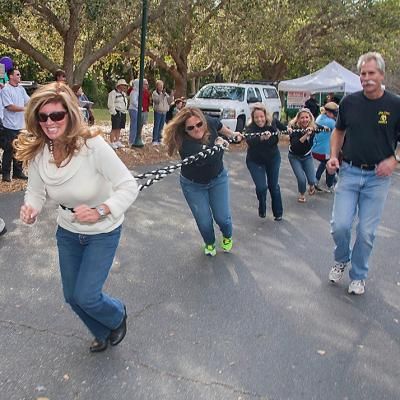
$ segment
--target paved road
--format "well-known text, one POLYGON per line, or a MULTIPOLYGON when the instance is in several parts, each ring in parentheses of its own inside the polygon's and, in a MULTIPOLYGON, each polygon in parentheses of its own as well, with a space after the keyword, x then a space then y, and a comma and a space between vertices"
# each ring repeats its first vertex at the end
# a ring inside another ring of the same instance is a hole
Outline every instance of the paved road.
POLYGON ((29 229, 17 221, 18 209, 23 197, 21 193, 0 195, 0 212, 8 222, 9 234, 0 240, 0 261, 0 398, 6 400, 48 398, 52 400, 169 399, 173 400, 272 399, 279 400, 400 399, 400 342, 399 338, 400 318, 399 225, 400 175, 395 176, 371 261, 372 267, 366 295, 359 297, 346 295, 348 279, 336 287, 328 283, 327 276, 332 250, 329 225, 332 197, 327 194, 319 194, 303 205, 297 203, 295 181, 284 153, 281 177, 285 213, 283 222, 274 222, 270 215, 264 220, 258 218, 254 190, 244 163, 244 153, 232 153, 224 156, 230 169, 235 246, 232 254, 218 253, 216 258, 207 258, 202 255, 200 238, 177 183, 177 175, 170 176, 143 192, 127 214, 121 245, 106 290, 124 299, 128 308, 129 334, 121 345, 96 356, 88 352, 90 335, 63 302, 55 248, 55 206, 49 205, 37 225, 29 229))

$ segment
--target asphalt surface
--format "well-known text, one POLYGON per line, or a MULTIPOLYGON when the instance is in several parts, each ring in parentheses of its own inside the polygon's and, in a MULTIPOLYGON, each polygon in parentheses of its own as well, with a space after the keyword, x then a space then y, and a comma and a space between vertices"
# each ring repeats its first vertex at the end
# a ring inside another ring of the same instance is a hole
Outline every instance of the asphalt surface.
POLYGON ((338 285, 329 284, 327 276, 332 259, 333 244, 328 230, 333 194, 318 194, 303 204, 297 203, 295 178, 288 163, 286 153, 282 152, 281 186, 284 204, 284 221, 275 223, 270 213, 265 220, 259 218, 253 184, 245 165, 243 153, 226 153, 225 160, 230 172, 231 200, 234 223, 234 248, 231 254, 218 253, 213 259, 202 255, 200 236, 179 187, 177 173, 144 190, 127 213, 118 254, 106 286, 106 291, 122 299, 128 308, 128 335, 120 345, 100 354, 89 354, 90 333, 64 303, 60 282, 55 241, 55 205, 48 205, 35 226, 27 227, 18 222, 18 211, 23 199, 23 193, 0 194, 0 215, 6 220, 9 232, 0 241, 0 400, 14 400, 46 398, 53 400, 168 399, 181 400, 263 399, 274 400, 400 399, 400 312, 399 227, 400 175, 396 171, 370 262, 370 275, 364 296, 347 295, 348 276, 338 285))

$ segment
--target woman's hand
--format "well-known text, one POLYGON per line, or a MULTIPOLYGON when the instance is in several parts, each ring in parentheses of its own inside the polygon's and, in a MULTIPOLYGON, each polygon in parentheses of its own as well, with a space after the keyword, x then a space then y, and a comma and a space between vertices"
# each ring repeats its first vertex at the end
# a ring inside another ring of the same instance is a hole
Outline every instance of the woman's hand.
POLYGON ((216 144, 214 145, 219 145, 226 149, 229 147, 229 142, 224 139, 221 137, 217 137, 214 143, 216 144))
POLYGON ((74 208, 74 216, 77 221, 82 222, 94 223, 99 221, 101 217, 97 210, 89 207, 90 206, 84 205, 80 205, 74 208))
POLYGON ((260 136, 260 140, 263 141, 269 140, 270 139, 272 135, 271 136, 271 132, 269 132, 265 134, 260 136))
POLYGON ((25 204, 21 206, 20 213, 20 218, 23 223, 28 224, 32 224, 36 222, 36 219, 39 213, 38 211, 28 204, 25 204))
POLYGON ((243 139, 243 137, 241 133, 239 132, 233 132, 232 139, 234 143, 240 143, 243 139))

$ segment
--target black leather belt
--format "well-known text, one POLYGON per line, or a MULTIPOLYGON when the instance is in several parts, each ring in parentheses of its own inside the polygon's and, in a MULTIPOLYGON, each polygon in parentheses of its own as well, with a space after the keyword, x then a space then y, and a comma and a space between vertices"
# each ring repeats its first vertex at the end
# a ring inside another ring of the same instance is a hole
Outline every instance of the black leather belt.
POLYGON ((349 160, 343 159, 343 161, 344 161, 350 165, 361 169, 364 170, 371 171, 376 169, 377 164, 370 164, 356 163, 349 160))
POLYGON ((67 207, 62 204, 60 204, 60 206, 63 210, 67 210, 73 213, 75 213, 74 209, 72 208, 67 207))

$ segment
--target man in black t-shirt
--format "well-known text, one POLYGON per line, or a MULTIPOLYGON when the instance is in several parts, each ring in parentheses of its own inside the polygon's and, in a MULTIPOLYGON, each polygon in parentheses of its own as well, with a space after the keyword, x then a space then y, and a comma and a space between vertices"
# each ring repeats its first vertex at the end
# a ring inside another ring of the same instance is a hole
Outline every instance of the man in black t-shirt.
POLYGON ((341 101, 336 126, 331 138, 331 157, 327 164, 328 173, 334 173, 339 166, 339 151, 343 150, 343 161, 340 167, 339 180, 336 188, 331 223, 331 232, 336 246, 334 251, 335 263, 329 274, 330 281, 337 283, 342 277, 346 266, 351 261, 349 293, 363 294, 365 290, 365 280, 368 274, 368 261, 391 181, 391 176, 397 164, 395 150, 400 129, 400 97, 384 90, 382 86, 385 70, 384 60, 379 53, 367 53, 360 57, 357 65, 363 90, 349 95, 341 101), (353 248, 350 248, 352 224, 358 210, 359 220, 356 239, 353 248))
POLYGON ((315 93, 313 93, 309 96, 311 97, 305 102, 305 107, 309 109, 314 117, 315 118, 317 118, 320 112, 320 107, 316 100, 315 93))

